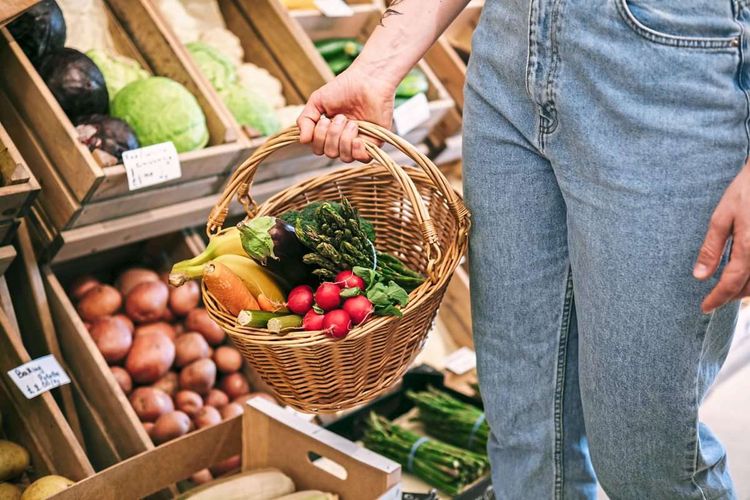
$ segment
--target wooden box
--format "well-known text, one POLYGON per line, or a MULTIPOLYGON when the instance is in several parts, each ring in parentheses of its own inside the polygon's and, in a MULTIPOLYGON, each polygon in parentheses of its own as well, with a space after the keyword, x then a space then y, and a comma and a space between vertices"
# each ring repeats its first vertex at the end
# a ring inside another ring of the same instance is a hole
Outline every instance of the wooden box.
POLYGON ((152 6, 145 0, 104 0, 110 14, 110 30, 121 52, 135 59, 153 74, 169 77, 184 85, 197 99, 206 117, 211 139, 206 149, 180 154, 181 178, 133 192, 129 192, 125 168, 121 165, 101 168, 86 147, 78 142, 75 128, 7 29, 0 31, 0 87, 7 95, 0 103, 1 117, 12 136, 19 133, 23 139, 14 139, 43 187, 42 203, 56 230, 70 229, 167 205, 217 192, 229 171, 243 156, 248 146, 225 107, 217 105, 218 97, 197 71, 181 44, 162 28, 152 6), (28 154, 25 145, 32 149, 28 154))
POLYGON ((369 499, 394 500, 400 498, 400 468, 398 464, 359 447, 354 443, 299 418, 265 401, 257 399, 249 402, 244 414, 211 427, 189 434, 150 451, 144 452, 87 479, 56 496, 56 500, 75 500, 86 498, 105 500, 125 498, 141 498, 188 477, 195 472, 242 452, 243 470, 249 470, 272 467, 280 470, 293 480, 297 490, 314 489, 338 494, 341 500, 354 500, 369 499), (345 472, 347 478, 343 479, 321 469, 311 457, 324 457, 337 463, 345 472))
POLYGON ((29 169, 19 151, 3 126, 0 123, 0 244, 8 244, 13 237, 17 223, 17 219, 24 216, 30 208, 33 201, 39 192, 39 185, 34 176, 29 169))
POLYGON ((0 27, 11 21, 17 16, 27 9, 34 5, 39 0, 4 0, 0 5, 0 27))

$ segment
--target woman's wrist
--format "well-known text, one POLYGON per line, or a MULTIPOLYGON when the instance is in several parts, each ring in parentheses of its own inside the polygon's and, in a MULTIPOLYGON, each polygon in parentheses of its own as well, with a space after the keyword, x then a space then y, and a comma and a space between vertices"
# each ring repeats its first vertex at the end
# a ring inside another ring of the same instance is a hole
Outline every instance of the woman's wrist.
POLYGON ((380 59, 368 59, 363 53, 355 60, 347 71, 361 78, 364 78, 368 86, 374 87, 373 90, 378 91, 392 95, 408 71, 403 71, 394 64, 392 60, 380 59))

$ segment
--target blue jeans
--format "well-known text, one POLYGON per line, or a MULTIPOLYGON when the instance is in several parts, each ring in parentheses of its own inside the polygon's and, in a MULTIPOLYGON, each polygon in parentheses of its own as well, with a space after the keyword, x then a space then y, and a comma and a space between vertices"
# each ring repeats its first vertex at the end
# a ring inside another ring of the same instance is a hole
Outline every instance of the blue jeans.
POLYGON ((718 280, 698 282, 690 274, 714 207, 748 157, 748 86, 750 82, 750 6, 736 0, 487 0, 474 40, 466 90, 464 117, 465 193, 474 221, 470 254, 474 331, 481 388, 492 433, 489 447, 495 488, 500 499, 595 498, 597 478, 611 499, 735 499, 724 450, 708 428, 698 421, 698 407, 728 353, 738 306, 735 302, 703 316, 698 304, 718 280))

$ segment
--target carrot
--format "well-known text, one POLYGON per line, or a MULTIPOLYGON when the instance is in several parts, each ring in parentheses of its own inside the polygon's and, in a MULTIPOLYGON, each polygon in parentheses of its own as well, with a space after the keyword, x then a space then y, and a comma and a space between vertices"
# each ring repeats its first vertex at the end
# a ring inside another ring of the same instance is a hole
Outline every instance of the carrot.
POLYGON ((257 295, 257 300, 261 310, 269 312, 279 312, 286 311, 286 308, 283 303, 278 303, 273 301, 264 294, 257 295))
POLYGON ((218 262, 210 262, 205 267, 203 273, 203 280, 209 292, 232 314, 236 316, 243 310, 260 310, 258 302, 246 286, 243 281, 226 266, 218 262))

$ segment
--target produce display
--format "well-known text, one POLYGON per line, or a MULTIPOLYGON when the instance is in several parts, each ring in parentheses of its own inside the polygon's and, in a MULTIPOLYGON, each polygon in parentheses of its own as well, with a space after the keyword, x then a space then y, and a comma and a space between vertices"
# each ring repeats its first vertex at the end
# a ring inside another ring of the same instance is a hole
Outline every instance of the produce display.
POLYGON ((29 474, 31 470, 31 464, 29 452, 25 448, 14 442, 8 440, 0 439, 0 499, 6 500, 44 500, 71 486, 74 482, 64 477, 57 475, 49 475, 40 477, 33 481, 29 474))
POLYGON ((407 470, 445 493, 453 495, 457 494, 483 476, 489 469, 488 459, 484 456, 408 430, 371 412, 363 442, 367 448, 398 462, 407 470))
POLYGON ((72 282, 69 293, 80 316, 118 383, 150 436, 157 445, 181 436, 193 430, 212 425, 242 413, 242 403, 258 393, 253 393, 249 381, 242 371, 243 361, 241 354, 227 340, 225 334, 200 305, 200 291, 196 282, 188 282, 177 289, 166 284, 166 276, 146 267, 130 267, 121 272, 111 285, 92 275, 81 276, 72 282))
POLYGON ((260 216, 245 221, 213 237, 202 255, 174 264, 168 281, 175 286, 182 286, 194 279, 200 279, 213 297, 236 318, 239 325, 267 330, 275 334, 284 334, 296 329, 325 332, 331 339, 345 338, 352 328, 364 323, 374 316, 402 316, 401 309, 409 303, 408 293, 424 282, 423 277, 403 264, 397 257, 377 250, 375 244, 376 235, 372 223, 360 217, 346 198, 338 202, 313 202, 299 211, 289 211, 278 217, 260 216))
POLYGON ((295 485, 292 479, 278 469, 270 468, 265 468, 232 475, 222 479, 210 482, 181 495, 178 499, 203 500, 213 500, 217 499, 228 500, 339 500, 337 495, 315 490, 295 491, 295 485))
POLYGON ((55 0, 44 0, 24 13, 8 27, 67 116, 76 127, 80 142, 87 146, 100 166, 112 166, 121 162, 123 152, 143 146, 172 141, 178 153, 204 148, 210 139, 204 113, 195 97, 181 84, 167 78, 153 76, 136 61, 117 52, 110 36, 106 35, 108 28, 107 13, 101 0, 72 1, 62 0, 62 10, 55 0), (67 30, 65 15, 75 23, 76 30, 67 30), (75 47, 65 46, 67 37, 75 41, 75 47), (92 25, 96 25, 96 31, 90 32, 92 25))
POLYGON ((236 120, 247 132, 250 137, 257 137, 271 135, 294 124, 303 106, 288 106, 282 90, 282 84, 266 70, 244 60, 245 54, 238 38, 227 28, 216 0, 156 0, 157 5, 167 21, 187 48, 197 66, 212 85, 236 120))
MULTIPOLYGON (((314 42, 315 46, 334 74, 338 75, 347 69, 361 52, 364 45, 354 38, 330 38, 314 42)), ((413 68, 400 83, 396 90, 395 97, 395 106, 397 107, 418 94, 427 92, 429 88, 429 82, 424 72, 417 68, 413 68)))

